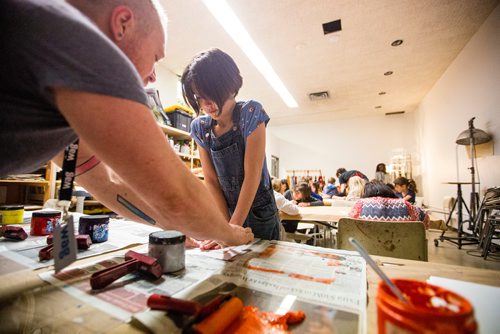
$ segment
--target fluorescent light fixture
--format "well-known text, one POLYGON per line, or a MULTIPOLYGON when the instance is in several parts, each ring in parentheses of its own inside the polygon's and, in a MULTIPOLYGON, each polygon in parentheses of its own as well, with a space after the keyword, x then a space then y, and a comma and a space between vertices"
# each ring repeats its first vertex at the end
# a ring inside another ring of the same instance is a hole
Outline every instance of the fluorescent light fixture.
POLYGON ((295 100, 263 54, 260 50, 236 15, 229 6, 225 0, 201 0, 217 20, 236 43, 243 51, 254 65, 278 94, 289 108, 297 108, 298 104, 295 100))

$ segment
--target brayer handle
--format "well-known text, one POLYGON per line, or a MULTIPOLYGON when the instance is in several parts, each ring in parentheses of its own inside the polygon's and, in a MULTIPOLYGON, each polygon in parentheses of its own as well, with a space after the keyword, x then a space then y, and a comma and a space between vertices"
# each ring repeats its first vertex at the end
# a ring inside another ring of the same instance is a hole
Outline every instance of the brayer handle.
POLYGON ((116 280, 126 275, 126 274, 134 272, 138 270, 140 265, 139 261, 135 259, 131 259, 122 263, 99 271, 92 274, 90 278, 90 284, 93 289, 100 289, 104 288, 116 280))
POLYGON ((173 311, 178 312, 182 314, 189 315, 196 315, 200 313, 202 306, 200 303, 192 301, 179 299, 164 295, 157 294, 153 294, 147 299, 147 304, 150 308, 154 310, 173 311))

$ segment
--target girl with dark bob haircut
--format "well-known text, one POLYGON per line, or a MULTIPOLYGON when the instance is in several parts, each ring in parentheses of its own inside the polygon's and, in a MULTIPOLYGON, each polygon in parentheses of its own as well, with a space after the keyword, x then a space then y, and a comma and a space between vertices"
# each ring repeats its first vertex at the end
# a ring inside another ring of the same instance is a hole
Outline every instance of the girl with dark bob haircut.
POLYGON ((181 78, 183 96, 185 100, 199 116, 200 110, 199 99, 204 99, 212 101, 217 105, 220 114, 227 99, 237 95, 242 85, 242 78, 236 64, 232 58, 221 50, 215 48, 202 52, 194 57, 190 64, 186 67, 181 78))
MULTIPOLYGON (((198 116, 191 124, 191 135, 198 145, 206 185, 214 199, 215 204, 222 212, 230 224, 251 228, 255 237, 267 240, 278 240, 280 236, 280 223, 269 173, 265 159, 265 146, 266 126, 270 118, 258 101, 236 101, 236 97, 242 85, 242 79, 238 67, 229 55, 218 49, 210 49, 195 56, 185 69, 181 79, 182 88, 185 101, 192 107, 198 116), (206 115, 200 115, 202 111, 206 115)), ((200 244, 201 249, 210 249, 218 246, 215 242, 208 240, 200 244)))

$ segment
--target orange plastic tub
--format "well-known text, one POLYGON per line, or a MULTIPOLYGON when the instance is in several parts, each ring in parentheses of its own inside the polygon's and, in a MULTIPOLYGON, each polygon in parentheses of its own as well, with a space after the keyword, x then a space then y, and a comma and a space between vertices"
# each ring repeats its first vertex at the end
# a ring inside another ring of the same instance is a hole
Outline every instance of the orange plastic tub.
POLYGON ((473 307, 469 301, 457 294, 443 288, 420 281, 399 279, 394 279, 393 281, 411 303, 407 304, 398 299, 384 282, 379 283, 376 300, 378 320, 378 333, 445 333, 449 334, 458 333, 478 333, 478 327, 474 317, 473 307))

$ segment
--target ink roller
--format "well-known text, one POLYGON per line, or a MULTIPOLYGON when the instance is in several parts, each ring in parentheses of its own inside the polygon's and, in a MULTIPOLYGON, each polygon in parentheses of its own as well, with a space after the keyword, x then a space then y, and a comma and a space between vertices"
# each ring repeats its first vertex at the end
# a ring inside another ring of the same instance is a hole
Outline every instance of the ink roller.
POLYGON ((116 265, 99 271, 92 274, 90 278, 90 284, 93 289, 100 289, 104 288, 116 280, 127 274, 139 271, 144 273, 148 273, 156 278, 160 278, 162 275, 162 268, 155 258, 132 251, 128 251, 125 255, 125 262, 116 265))
MULTIPOLYGON (((49 235, 47 238, 47 244, 49 245, 43 248, 39 251, 39 259, 40 261, 44 260, 48 260, 53 258, 53 251, 54 247, 53 242, 53 235, 49 235)), ((89 235, 76 235, 77 248, 81 250, 85 250, 89 248, 92 243, 89 235)))
POLYGON ((152 294, 147 301, 147 305, 153 310, 174 311, 186 315, 190 315, 195 316, 199 320, 207 316, 216 310, 221 304, 232 296, 231 294, 217 294, 214 298, 204 305, 198 302, 180 299, 158 294, 152 294))
POLYGON ((1 226, 0 229, 0 237, 3 237, 8 239, 20 241, 25 240, 28 236, 27 234, 22 227, 14 226, 1 226))

